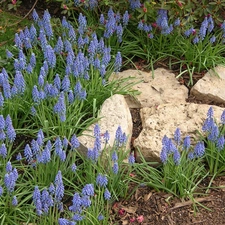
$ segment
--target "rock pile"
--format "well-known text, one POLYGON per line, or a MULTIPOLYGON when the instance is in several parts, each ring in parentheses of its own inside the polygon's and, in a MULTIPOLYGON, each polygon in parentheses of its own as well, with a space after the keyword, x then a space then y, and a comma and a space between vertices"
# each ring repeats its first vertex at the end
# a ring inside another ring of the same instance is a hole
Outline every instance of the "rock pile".
MULTIPOLYGON (((136 108, 140 109, 140 112, 143 128, 139 136, 134 141, 133 146, 138 149, 147 161, 159 161, 159 158, 162 146, 162 139, 164 135, 172 138, 176 128, 179 127, 184 137, 188 135, 195 139, 198 129, 200 132, 210 105, 206 104, 197 104, 185 102, 188 96, 188 88, 179 83, 172 72, 164 69, 159 68, 154 71, 149 73, 135 70, 128 70, 112 75, 110 79, 120 79, 133 77, 132 82, 137 81, 133 88, 141 93, 135 97, 118 95, 113 96, 105 101, 100 112, 100 126, 103 132, 107 129, 113 138, 116 130, 119 124, 127 135, 128 133, 128 142, 127 148, 129 148, 130 140, 132 133, 132 121, 129 109, 136 108)), ((217 104, 221 103, 225 105, 225 68, 219 66, 209 72, 192 87, 190 94, 203 102, 213 102, 217 104)), ((93 138, 88 130, 79 138, 80 142, 87 147, 93 147, 93 138)), ((215 118, 219 121, 224 108, 216 106, 213 106, 215 118)), ((140 161, 140 155, 137 155, 137 161, 140 161)), ((110 145, 114 144, 112 139, 110 145)), ((91 132, 94 129, 90 127, 91 132)))

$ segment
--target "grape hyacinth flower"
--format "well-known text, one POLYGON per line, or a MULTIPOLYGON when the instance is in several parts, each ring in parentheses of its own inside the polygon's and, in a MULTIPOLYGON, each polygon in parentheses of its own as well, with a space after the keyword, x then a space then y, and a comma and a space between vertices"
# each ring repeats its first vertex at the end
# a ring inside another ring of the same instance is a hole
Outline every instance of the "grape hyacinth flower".
POLYGON ((16 196, 13 196, 12 203, 13 206, 17 206, 18 205, 18 201, 16 196))
POLYGON ((5 78, 3 81, 3 90, 4 98, 7 99, 11 99, 11 94, 10 85, 8 79, 9 78, 5 78))
POLYGON ((114 163, 117 161, 118 161, 118 156, 116 151, 114 150, 112 154, 111 158, 114 163))
POLYGON ((225 143, 225 139, 223 134, 222 136, 220 136, 217 140, 216 146, 218 150, 219 151, 223 150, 225 143))
POLYGON ((208 20, 206 16, 205 18, 201 25, 199 32, 200 39, 203 40, 205 38, 208 27, 208 20))
POLYGON ((74 214, 72 218, 75 222, 80 221, 81 221, 85 218, 83 216, 77 213, 75 214, 74 214))
POLYGON ((55 53, 53 49, 50 45, 47 45, 45 49, 44 54, 46 61, 47 61, 50 68, 54 68, 56 64, 56 58, 55 53))
POLYGON ((141 6, 140 0, 129 0, 130 8, 133 10, 140 8, 141 6))
POLYGON ((122 63, 122 59, 120 51, 119 53, 118 51, 115 59, 114 70, 115 72, 119 72, 120 68, 121 70, 122 63))
MULTIPOLYGON (((66 111, 65 99, 64 92, 61 92, 57 102, 54 106, 53 110, 55 110, 53 111, 59 115, 59 116, 64 115, 66 111)), ((66 119, 67 118, 62 118, 60 117, 60 119, 63 123, 66 119)))
POLYGON ((201 141, 197 143, 194 149, 194 153, 196 156, 197 157, 202 157, 204 155, 205 151, 205 149, 204 142, 201 141))
POLYGON ((7 156, 7 149, 4 143, 2 143, 0 147, 0 156, 2 156, 4 158, 8 157, 7 156))
POLYGON ((7 49, 6 50, 6 55, 8 59, 14 58, 13 57, 13 56, 12 52, 7 49))
POLYGON ((119 169, 118 162, 114 162, 113 167, 112 169, 114 174, 118 174, 119 169))
POLYGON ((91 203, 90 196, 84 195, 83 197, 82 195, 81 201, 81 205, 85 208, 87 208, 91 206, 91 203))
POLYGON ((12 124, 10 124, 7 128, 6 134, 7 132, 7 137, 10 143, 14 142, 14 141, 16 138, 16 133, 14 128, 12 124))
POLYGON ((71 142, 71 146, 72 150, 74 150, 80 146, 79 140, 78 139, 75 134, 71 137, 71 141, 69 142, 71 142))
POLYGON ((21 153, 18 153, 16 157, 17 162, 18 161, 22 160, 22 156, 21 153))
POLYGON ((55 186, 55 200, 58 202, 60 202, 62 199, 64 195, 64 187, 62 177, 61 171, 59 170, 55 178, 54 184, 55 186))
POLYGON ((96 179, 96 184, 100 187, 106 187, 108 183, 108 179, 107 179, 106 175, 100 174, 99 173, 96 179))
POLYGON ((177 149, 175 152, 174 150, 173 157, 173 158, 175 165, 179 165, 180 163, 180 156, 181 158, 180 153, 177 149))
POLYGON ((87 25, 87 21, 85 15, 84 17, 82 13, 80 13, 78 19, 79 26, 78 27, 78 31, 80 35, 83 35, 86 29, 87 25))
POLYGON ((67 219, 63 218, 59 218, 58 220, 58 224, 61 225, 69 225, 72 223, 67 219))
POLYGON ((0 108, 3 107, 4 103, 4 98, 2 94, 2 92, 0 92, 0 108))
POLYGON ((125 28, 128 24, 130 16, 129 15, 128 11, 127 12, 127 9, 123 15, 123 25, 125 28))
POLYGON ((71 168, 72 172, 76 172, 77 168, 76 164, 74 162, 71 166, 71 168))
POLYGON ((0 186, 0 198, 2 196, 4 191, 3 192, 3 188, 4 187, 0 186))
POLYGON ((166 146, 163 146, 160 154, 160 159, 163 164, 166 164, 168 156, 166 146))
POLYGON ((61 80, 59 74, 56 74, 54 79, 54 83, 55 87, 59 90, 61 89, 61 80))
POLYGON ((179 128, 178 127, 175 131, 174 136, 174 140, 177 145, 178 146, 179 146, 181 139, 181 133, 179 128))
POLYGON ((185 37, 190 37, 191 34, 195 34, 195 30, 192 26, 191 28, 185 31, 184 33, 185 37))
POLYGON ((98 220, 100 221, 104 220, 104 216, 101 214, 98 215, 98 220))
POLYGON ((36 22, 38 22, 39 18, 39 17, 35 9, 34 9, 32 13, 33 20, 36 22))
POLYGON ((3 116, 4 115, 0 115, 0 128, 2 131, 5 127, 5 120, 3 116))
POLYGON ((180 18, 177 18, 174 22, 174 26, 180 26, 180 18))
POLYGON ((101 14, 100 17, 99 21, 101 25, 104 25, 105 23, 105 19, 103 14, 101 14))
POLYGON ((32 96, 33 100, 35 103, 39 103, 40 101, 40 96, 39 91, 36 85, 34 85, 32 92, 32 96))
POLYGON ((187 150, 186 151, 190 148, 191 144, 191 141, 190 136, 186 136, 184 139, 183 144, 183 150, 187 150))
POLYGON ((59 53, 58 54, 62 53, 62 52, 64 49, 64 45, 61 37, 59 35, 58 40, 56 44, 54 49, 55 53, 59 53))
POLYGON ((18 94, 23 94, 25 90, 26 85, 25 82, 24 78, 21 72, 20 71, 16 71, 16 74, 14 80, 14 84, 16 87, 18 91, 18 94))
POLYGON ((212 126, 208 135, 208 140, 213 141, 211 142, 216 142, 217 139, 219 135, 219 130, 218 126, 214 123, 212 126))
POLYGON ((24 151, 24 155, 28 163, 30 163, 31 162, 33 158, 33 154, 29 145, 30 144, 26 144, 24 151))
POLYGON ((110 137, 110 135, 107 129, 106 131, 103 135, 104 140, 106 144, 108 144, 110 137))
POLYGON ((94 196, 94 185, 92 184, 87 184, 83 187, 82 192, 83 195, 94 196))
POLYGON ((135 159, 134 154, 131 153, 129 156, 128 161, 130 164, 134 164, 135 163, 135 159))
POLYGON ((221 124, 225 125, 223 124, 225 124, 225 110, 224 110, 221 115, 220 121, 221 119, 221 124))
POLYGON ((199 43, 200 40, 197 34, 193 39, 192 41, 194 45, 195 44, 199 43))
POLYGON ((212 44, 216 42, 216 36, 214 34, 210 39, 210 43, 212 44))
POLYGON ((6 172, 8 173, 12 172, 13 169, 10 161, 8 161, 6 165, 6 172))
POLYGON ((14 191, 16 183, 16 181, 18 177, 18 175, 16 176, 17 175, 13 172, 9 172, 11 173, 6 173, 4 177, 4 183, 8 192, 11 193, 14 191))
POLYGON ((107 188, 106 188, 104 192, 104 196, 105 200, 110 200, 111 198, 111 194, 107 188))
POLYGON ((69 210, 75 213, 78 212, 79 214, 82 210, 81 205, 82 203, 81 198, 79 194, 80 193, 75 193, 73 197, 72 203, 73 203, 70 207, 69 205, 69 210))

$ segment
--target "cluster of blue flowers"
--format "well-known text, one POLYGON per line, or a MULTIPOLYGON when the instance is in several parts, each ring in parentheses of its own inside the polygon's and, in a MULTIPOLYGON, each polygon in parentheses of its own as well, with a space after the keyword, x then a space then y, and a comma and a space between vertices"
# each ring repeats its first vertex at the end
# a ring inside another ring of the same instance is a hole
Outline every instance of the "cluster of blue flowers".
POLYGON ((38 187, 39 186, 35 186, 33 193, 33 201, 36 211, 37 215, 39 216, 43 215, 47 215, 50 209, 50 207, 56 206, 58 209, 58 210, 62 212, 63 210, 63 204, 62 199, 64 195, 64 185, 63 183, 61 171, 58 171, 58 172, 55 178, 54 185, 52 182, 48 189, 46 188, 44 188, 41 192, 38 187))
POLYGON ((179 166, 181 158, 184 151, 189 153, 187 155, 189 160, 191 160, 195 158, 201 157, 204 155, 205 151, 205 147, 203 142, 201 141, 197 142, 197 143, 195 146, 193 151, 191 151, 191 143, 190 136, 186 136, 183 142, 183 145, 181 145, 181 133, 179 128, 178 127, 175 131, 174 136, 174 143, 172 139, 165 136, 164 137, 162 141, 162 148, 160 156, 160 158, 163 164, 166 164, 170 155, 172 155, 174 164, 179 166))
MULTIPOLYGON (((81 221, 85 219, 85 210, 89 207, 91 206, 91 198, 98 194, 95 193, 95 186, 99 188, 104 188, 103 196, 104 200, 109 201, 111 198, 111 194, 108 189, 107 187, 108 181, 107 175, 105 174, 98 174, 96 178, 95 184, 92 183, 91 184, 87 184, 82 188, 81 193, 81 194, 78 192, 74 193, 73 197, 72 204, 73 205, 69 206, 69 210, 73 213, 73 215, 71 219, 63 218, 59 218, 58 223, 60 224, 58 225, 72 224, 76 224, 76 222, 81 221)), ((104 215, 100 214, 99 213, 98 220, 104 220, 104 215)))
MULTIPOLYGON (((89 207, 91 206, 91 198, 95 196, 94 185, 95 184, 87 184, 81 189, 81 194, 77 192, 73 194, 72 204, 73 205, 69 206, 69 210, 73 213, 73 215, 71 219, 63 218, 59 218, 58 221, 59 225, 64 225, 77 224, 75 223, 85 219, 85 210, 89 207)), ((100 187, 101 188, 105 188, 104 194, 104 198, 106 201, 110 200, 111 196, 110 192, 109 191, 106 187, 108 182, 106 175, 99 174, 96 179, 96 185, 100 187)), ((98 220, 102 220, 105 218, 104 217, 101 213, 98 217, 98 220)))
MULTIPOLYGON (((65 161, 67 156, 66 153, 67 148, 68 150, 68 145, 70 145, 70 147, 71 151, 72 151, 78 148, 80 144, 75 134, 72 136, 70 141, 70 143, 66 137, 64 137, 61 141, 60 136, 56 138, 54 143, 53 145, 49 139, 45 145, 44 140, 44 135, 42 131, 43 130, 39 130, 36 140, 32 140, 30 145, 26 144, 24 151, 24 155, 28 163, 32 165, 34 167, 38 166, 38 164, 45 164, 51 161, 51 157, 53 148, 54 146, 54 153, 56 157, 59 157, 60 161, 63 162, 65 161)), ((73 167, 74 169, 74 164, 73 167)))
POLYGON ((0 152, 0 156, 3 156, 1 157, 6 158, 7 154, 7 151, 5 147, 5 141, 11 143, 13 143, 16 138, 16 133, 14 128, 12 122, 10 115, 6 115, 8 116, 4 119, 4 116, 2 115, 0 115, 0 139, 1 143, 0 152))
POLYGON ((129 14, 126 10, 122 17, 120 14, 121 13, 114 13, 113 9, 111 8, 110 8, 107 14, 107 18, 106 19, 102 13, 100 16, 100 24, 104 26, 105 30, 104 33, 104 37, 106 38, 110 38, 115 32, 119 43, 123 42, 122 41, 122 37, 124 28, 128 25, 129 19, 129 14))
MULTIPOLYGON (((190 28, 184 32, 184 36, 187 37, 191 37, 189 36, 194 35, 194 38, 192 40, 193 44, 196 44, 200 42, 201 41, 203 41, 206 36, 206 34, 211 34, 214 28, 214 23, 213 19, 211 15, 207 16, 209 17, 205 17, 205 18, 201 24, 198 34, 196 31, 193 27, 190 28)), ((213 43, 217 40, 216 39, 215 35, 212 35, 209 41, 211 42, 209 43, 213 43)))
POLYGON ((168 19, 168 11, 163 9, 161 9, 157 11, 158 16, 157 14, 156 22, 152 24, 154 25, 152 27, 152 25, 145 22, 141 20, 138 24, 138 29, 143 31, 147 33, 149 38, 151 39, 154 38, 153 29, 153 27, 161 31, 159 32, 164 35, 168 35, 173 31, 174 27, 176 27, 180 25, 180 20, 179 18, 175 20, 173 24, 169 24, 168 19))
MULTIPOLYGON (((203 132, 207 133, 207 138, 210 142, 215 143, 218 151, 220 151, 224 149, 225 145, 225 141, 224 134, 220 132, 220 130, 217 123, 214 120, 214 114, 213 109, 214 108, 210 107, 207 114, 207 117, 203 125, 202 130, 203 132)), ((221 125, 224 125, 225 123, 225 110, 224 110, 221 116, 221 122, 220 120, 221 125)))
MULTIPOLYGON (((51 17, 48 11, 45 11, 41 20, 35 10, 33 12, 33 18, 36 23, 29 28, 26 28, 15 34, 15 46, 19 49, 18 58, 11 52, 7 49, 7 57, 14 60, 14 64, 15 74, 14 83, 11 87, 9 77, 6 70, 3 68, 0 74, 0 84, 3 88, 3 96, 0 92, 0 106, 4 106, 4 99, 11 99, 19 95, 23 95, 26 91, 29 82, 29 88, 32 88, 32 95, 33 103, 31 109, 32 115, 36 115, 38 106, 43 102, 55 102, 56 97, 58 100, 51 109, 57 114, 62 122, 66 121, 67 109, 68 106, 78 101, 84 101, 87 97, 87 92, 83 85, 93 79, 97 79, 92 75, 101 77, 103 86, 106 83, 105 78, 106 72, 111 60, 111 48, 106 46, 102 37, 99 41, 95 32, 90 35, 88 31, 87 18, 80 13, 78 20, 78 28, 75 30, 73 26, 63 16, 62 23, 62 27, 63 31, 62 36, 59 36, 55 44, 54 35, 51 23, 51 17), (44 60, 42 66, 36 65, 37 61, 36 50, 40 45, 44 60), (54 76, 53 71, 58 71, 57 64, 61 59, 65 61, 64 71, 60 71, 60 75, 56 72, 54 76), (30 81, 32 73, 32 83, 30 81), (54 77, 51 81, 52 73, 54 77), (35 78, 36 74, 39 77, 35 78)), ((115 57, 114 69, 117 73, 120 69, 122 64, 122 57, 119 51, 115 57)), ((114 25, 118 27, 117 32, 118 37, 122 39, 122 24, 114 25)), ((123 25, 126 26, 129 19, 127 11, 123 17, 123 25)), ((109 33, 111 28, 107 24, 106 33, 109 33)), ((120 23, 118 19, 113 22, 120 23)), ((113 33, 116 27, 113 27, 113 33)))
MULTIPOLYGON (((92 0, 86 1, 78 0, 74 0, 74 4, 76 7, 81 6, 82 6, 83 3, 83 6, 87 9, 94 10, 97 6, 98 8, 98 0, 92 0)), ((129 5, 132 10, 134 10, 140 8, 141 6, 140 0, 129 0, 129 5)))
MULTIPOLYGON (((14 193, 15 188, 17 179, 18 179, 18 172, 16 168, 13 168, 13 167, 10 161, 8 161, 5 168, 4 183, 4 185, 9 196, 12 196, 12 203, 11 201, 12 206, 16 206, 18 203, 16 195, 13 195, 14 193)), ((3 186, 0 185, 0 197, 4 194, 4 190, 3 186)))
MULTIPOLYGON (((165 35, 169 35, 173 31, 175 27, 179 27, 181 23, 180 18, 177 18, 173 23, 169 24, 168 11, 164 9, 161 9, 157 11, 158 16, 155 23, 151 24, 153 25, 147 23, 142 20, 138 23, 138 29, 143 31, 147 33, 147 34, 150 39, 154 38, 154 34, 155 32, 153 29, 153 27, 160 31, 161 34, 165 35)), ((214 26, 214 22, 212 16, 210 15, 206 16, 202 23, 198 32, 192 26, 188 29, 184 31, 184 36, 188 38, 189 37, 193 35, 193 39, 192 40, 193 44, 196 44, 204 40, 207 34, 211 34, 211 36, 209 40, 210 43, 214 43, 216 41, 216 37, 213 33, 214 26)), ((221 28, 223 32, 223 37, 225 37, 225 22, 223 22, 221 26, 221 28)))

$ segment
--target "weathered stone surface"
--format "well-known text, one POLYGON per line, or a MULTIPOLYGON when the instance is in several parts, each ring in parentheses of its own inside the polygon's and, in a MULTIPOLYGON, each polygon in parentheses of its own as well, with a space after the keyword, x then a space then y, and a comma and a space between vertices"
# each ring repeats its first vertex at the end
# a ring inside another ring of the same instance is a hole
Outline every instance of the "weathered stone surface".
POLYGON ((154 74, 151 71, 150 73, 141 71, 133 70, 127 70, 120 73, 112 74, 111 79, 119 79, 131 77, 136 78, 126 83, 135 82, 140 82, 133 86, 133 89, 141 92, 141 94, 136 96, 136 99, 130 96, 125 97, 128 104, 129 108, 137 108, 157 106, 161 104, 179 102, 184 103, 186 98, 188 97, 188 89, 184 85, 180 85, 178 81, 176 80, 175 75, 171 72, 163 68, 159 68, 154 71, 154 74), (154 75, 154 79, 153 78, 154 75))
MULTIPOLYGON (((98 123, 100 127, 101 133, 105 133, 107 129, 110 135, 109 146, 113 146, 114 139, 116 131, 119 125, 120 126, 121 126, 123 132, 125 132, 128 137, 126 149, 129 149, 130 145, 131 138, 133 125, 131 116, 130 111, 126 102, 123 95, 118 95, 118 94, 106 99, 101 108, 99 116, 100 120, 98 123)), ((85 131, 83 133, 78 139, 80 142, 82 147, 78 148, 78 150, 81 154, 86 154, 88 148, 93 148, 94 146, 94 142, 95 140, 93 136, 93 132, 95 124, 93 124, 85 131)), ((103 139, 102 140, 102 151, 105 145, 103 139)))
POLYGON ((212 70, 211 70, 205 74, 203 78, 198 81, 193 87, 191 90, 191 95, 195 96, 195 98, 199 100, 203 100, 209 102, 221 103, 225 103, 225 67, 219 66, 217 66, 214 71, 212 70))
MULTIPOLYGON (((176 103, 178 104, 164 104, 160 105, 156 108, 144 108, 140 110, 143 128, 143 129, 138 138, 134 142, 134 147, 139 149, 146 161, 156 161, 160 162, 160 154, 162 147, 162 139, 165 134, 170 138, 173 138, 174 132, 178 126, 182 133, 182 137, 189 135, 193 138, 196 137, 196 132, 197 130, 201 131, 204 122, 207 116, 207 113, 210 106, 209 105, 189 103, 182 104, 176 103)), ((224 108, 213 106, 215 118, 219 121, 224 108)), ((140 156, 137 154, 137 161, 140 161, 140 156)))

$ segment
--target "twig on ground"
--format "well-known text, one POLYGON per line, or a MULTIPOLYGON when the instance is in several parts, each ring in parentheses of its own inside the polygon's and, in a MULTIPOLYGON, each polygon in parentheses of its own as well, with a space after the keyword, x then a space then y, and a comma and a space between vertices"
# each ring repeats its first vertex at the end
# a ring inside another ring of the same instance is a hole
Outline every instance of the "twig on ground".
MULTIPOLYGON (((175 206, 170 209, 171 210, 172 210, 186 206, 190 205, 194 203, 193 200, 191 200, 184 202, 180 203, 176 203, 175 206)), ((214 199, 211 197, 206 197, 204 198, 196 198, 195 201, 197 203, 211 201, 214 199)))
POLYGON ((32 12, 36 5, 38 1, 39 0, 36 0, 33 5, 32 7, 26 15, 21 19, 15 23, 12 24, 7 27, 11 27, 16 25, 23 21, 26 17, 28 17, 31 12, 32 12))

